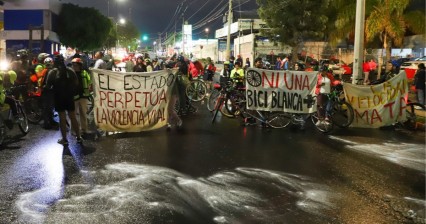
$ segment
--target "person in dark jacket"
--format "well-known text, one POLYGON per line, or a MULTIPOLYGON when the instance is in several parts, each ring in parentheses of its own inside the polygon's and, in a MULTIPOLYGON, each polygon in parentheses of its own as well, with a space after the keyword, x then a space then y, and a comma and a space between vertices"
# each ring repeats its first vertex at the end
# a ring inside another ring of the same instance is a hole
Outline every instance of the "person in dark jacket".
POLYGON ((78 123, 76 118, 75 109, 74 97, 78 92, 78 79, 74 71, 70 68, 66 67, 63 56, 59 54, 54 57, 54 67, 48 74, 46 88, 52 89, 54 96, 54 102, 55 108, 59 115, 59 122, 60 130, 62 138, 58 140, 58 143, 65 146, 69 144, 67 137, 67 121, 66 117, 68 112, 68 116, 71 121, 71 126, 76 134, 78 143, 82 143, 83 139, 81 138, 78 123))
POLYGON ((415 85, 418 103, 425 105, 425 99, 426 95, 425 90, 426 85, 425 76, 426 76, 425 67, 424 63, 420 63, 418 66, 418 69, 415 75, 414 81, 414 85, 415 85))

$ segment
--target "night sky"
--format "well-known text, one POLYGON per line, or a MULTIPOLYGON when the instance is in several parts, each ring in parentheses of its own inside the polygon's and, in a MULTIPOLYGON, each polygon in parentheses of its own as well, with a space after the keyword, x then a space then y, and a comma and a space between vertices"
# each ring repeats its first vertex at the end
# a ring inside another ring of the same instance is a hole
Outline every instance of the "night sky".
MULTIPOLYGON (((109 13, 109 17, 120 18, 124 18, 132 21, 142 34, 148 34, 151 39, 158 38, 158 33, 171 32, 175 30, 175 21, 177 21, 177 31, 180 31, 182 26, 182 14, 185 10, 184 17, 189 23, 198 25, 193 31, 194 38, 205 38, 205 28, 209 28, 210 32, 209 38, 213 38, 213 33, 212 31, 222 27, 222 23, 223 13, 215 16, 213 15, 207 16, 210 12, 224 12, 220 9, 224 8, 227 12, 229 0, 108 0, 60 0, 64 3, 70 3, 84 7, 92 7, 97 9, 102 13, 107 16, 108 12, 108 2, 110 2, 109 13), (200 24, 195 24, 206 19, 210 17, 210 21, 200 24), (179 12, 177 16, 174 17, 175 12, 179 12)), ((233 0, 233 3, 236 16, 238 17, 240 11, 255 11, 257 7, 256 0, 233 0)))

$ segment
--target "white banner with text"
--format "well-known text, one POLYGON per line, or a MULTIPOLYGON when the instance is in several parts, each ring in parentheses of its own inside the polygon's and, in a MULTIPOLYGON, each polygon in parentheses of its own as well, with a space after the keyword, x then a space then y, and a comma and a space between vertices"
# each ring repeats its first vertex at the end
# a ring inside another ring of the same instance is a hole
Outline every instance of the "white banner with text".
POLYGON ((400 73, 400 74, 381 84, 365 86, 359 85, 353 85, 348 83, 344 83, 345 98, 352 106, 354 110, 354 120, 351 126, 353 127, 372 128, 378 128, 382 126, 386 126, 406 120, 406 107, 408 96, 408 82, 405 73, 400 73))
POLYGON ((293 113, 311 113, 316 111, 315 88, 317 81, 317 72, 297 71, 269 70, 258 69, 250 68, 246 73, 246 90, 247 108, 251 110, 272 111, 281 111, 293 113))
POLYGON ((167 124, 169 102, 171 97, 172 87, 174 86, 176 70, 166 70, 155 72, 145 73, 135 72, 125 73, 106 70, 92 69, 94 88, 94 117, 97 127, 105 131, 114 131, 135 132, 146 131, 161 128, 167 124))

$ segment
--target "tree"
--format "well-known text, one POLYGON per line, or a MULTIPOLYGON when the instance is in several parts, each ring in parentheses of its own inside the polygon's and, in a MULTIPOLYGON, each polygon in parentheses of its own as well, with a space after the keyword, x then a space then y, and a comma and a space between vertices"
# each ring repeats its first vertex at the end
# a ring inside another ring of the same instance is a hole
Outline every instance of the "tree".
POLYGON ((293 47, 292 56, 292 61, 294 62, 298 60, 298 55, 299 44, 307 39, 324 37, 328 22, 328 18, 324 12, 329 6, 329 0, 318 0, 314 1, 308 0, 257 0, 259 7, 258 12, 260 17, 266 22, 270 29, 266 34, 274 40, 282 44, 286 44, 293 47))
POLYGON ((424 12, 414 11, 407 12, 406 10, 411 0, 379 0, 369 16, 366 20, 365 32, 367 41, 371 41, 378 36, 383 44, 383 47, 386 51, 386 61, 390 60, 392 46, 402 46, 405 35, 408 29, 413 33, 417 34, 426 32, 424 22, 426 19, 424 12))
POLYGON ((117 26, 117 37, 120 42, 120 45, 125 46, 130 46, 129 50, 133 49, 137 49, 137 47, 139 44, 138 42, 140 34, 138 30, 134 25, 132 22, 127 22, 123 25, 121 25, 117 26))
POLYGON ((62 44, 83 50, 93 50, 101 48, 106 41, 112 27, 111 21, 97 10, 93 8, 81 7, 68 3, 63 5, 59 15, 57 32, 62 44))
MULTIPOLYGON (((414 7, 410 8, 409 6, 424 5, 424 1, 412 0, 367 0, 365 7, 366 22, 365 29, 365 36, 366 44, 371 44, 374 40, 378 38, 381 44, 386 51, 386 61, 390 60, 392 46, 401 46, 405 35, 409 32, 416 34, 421 34, 425 32, 425 13, 415 9, 421 7, 414 7)), ((356 0, 333 0, 333 5, 338 12, 335 24, 334 31, 330 33, 330 38, 332 42, 336 42, 337 40, 353 36, 355 29, 356 0)))

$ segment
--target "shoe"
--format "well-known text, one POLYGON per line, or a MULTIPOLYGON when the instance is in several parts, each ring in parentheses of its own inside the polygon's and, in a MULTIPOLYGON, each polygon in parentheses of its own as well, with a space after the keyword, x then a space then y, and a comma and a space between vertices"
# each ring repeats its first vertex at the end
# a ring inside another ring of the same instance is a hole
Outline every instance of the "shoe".
POLYGON ((65 139, 60 139, 59 138, 58 143, 63 145, 67 145, 70 143, 65 139))
POLYGON ((82 142, 83 144, 84 139, 81 137, 76 137, 77 143, 81 144, 82 142))

